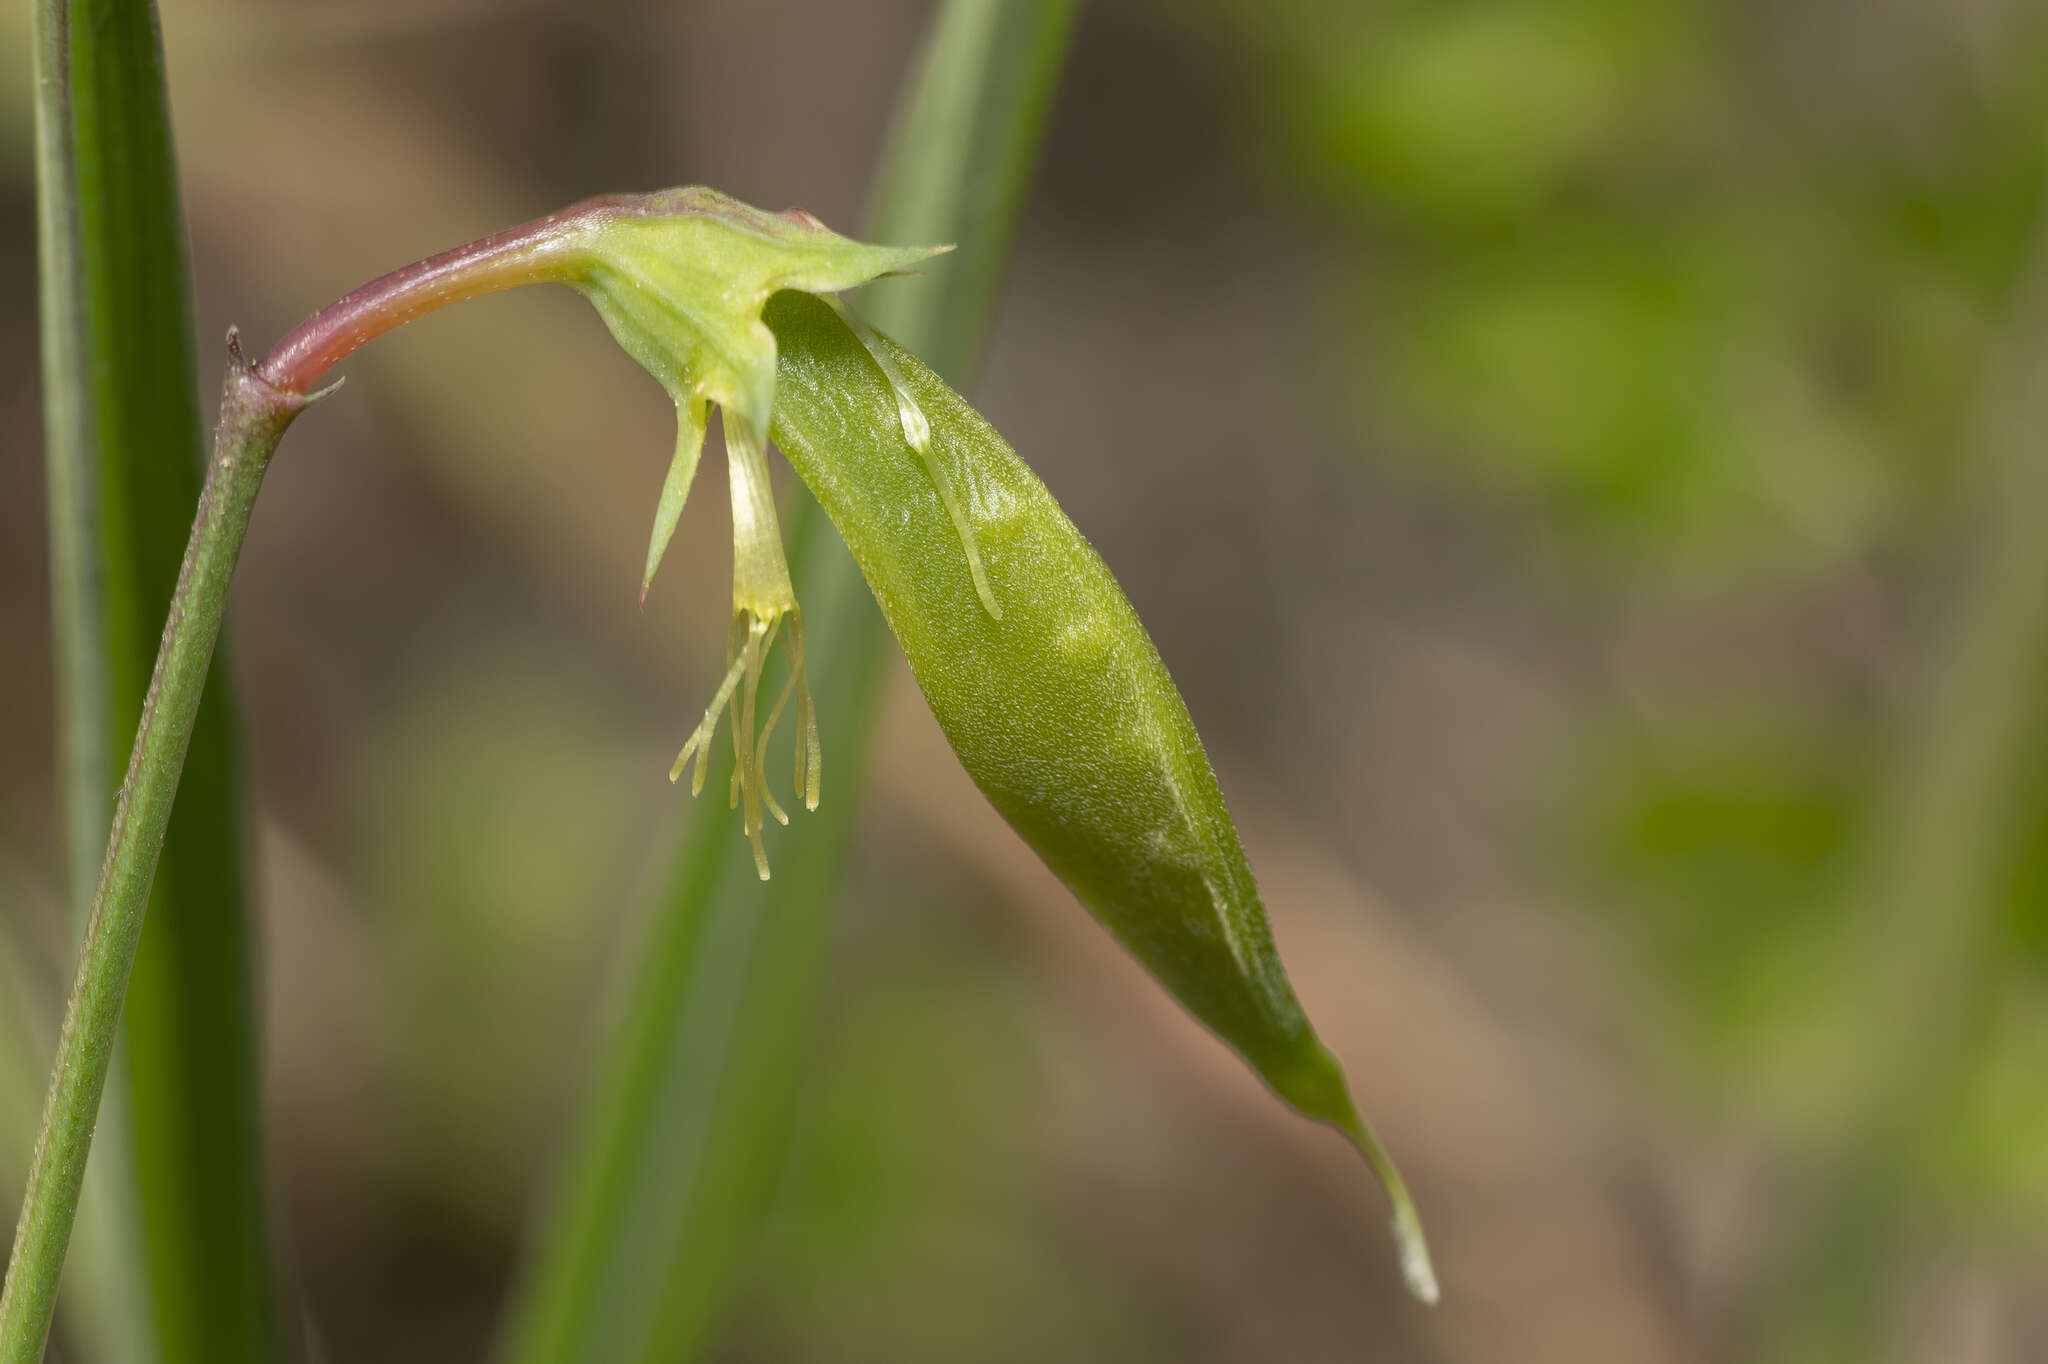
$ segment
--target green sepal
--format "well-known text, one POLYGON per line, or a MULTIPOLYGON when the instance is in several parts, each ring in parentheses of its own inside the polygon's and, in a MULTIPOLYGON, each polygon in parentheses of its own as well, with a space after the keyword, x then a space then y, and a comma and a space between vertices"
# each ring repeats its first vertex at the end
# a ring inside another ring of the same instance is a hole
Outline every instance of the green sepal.
POLYGON ((677 448, 659 505, 642 587, 643 599, 674 528, 694 472, 709 403, 745 425, 760 445, 766 445, 775 387, 776 344, 760 315, 770 295, 782 290, 830 294, 908 269, 949 247, 887 247, 843 238, 803 211, 767 212, 705 187, 688 187, 622 198, 591 214, 578 236, 566 280, 591 302, 620 346, 664 387, 677 407, 677 448))
POLYGON ((678 430, 674 454, 657 505, 654 526, 647 554, 640 597, 643 606, 660 562, 673 535, 696 473, 705 436, 707 405, 701 398, 689 398, 676 401, 678 430))

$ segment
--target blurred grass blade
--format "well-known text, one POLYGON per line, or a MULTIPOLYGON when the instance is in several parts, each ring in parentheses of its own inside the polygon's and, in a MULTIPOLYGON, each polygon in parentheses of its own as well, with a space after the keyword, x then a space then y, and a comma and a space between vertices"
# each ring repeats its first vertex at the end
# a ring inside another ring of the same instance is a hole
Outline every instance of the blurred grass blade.
POLYGON ((84 286, 77 253, 78 212, 69 109, 69 48, 66 0, 38 0, 35 16, 35 126, 41 375, 51 562, 53 653, 55 657, 58 760, 67 890, 81 929, 97 878, 111 806, 106 664, 100 596, 90 390, 84 334, 84 286))
MULTIPOLYGON (((76 180, 70 127, 68 29, 65 0, 39 0, 35 14, 35 131, 41 368, 51 569, 60 820, 65 849, 65 878, 75 925, 82 930, 96 880, 111 801, 106 662, 99 604, 96 505, 83 329, 83 281, 78 269, 76 180)), ((68 1274, 64 1328, 81 1349, 94 1357, 148 1360, 155 1354, 141 1295, 140 1234, 126 1105, 116 1102, 102 1110, 99 1153, 81 1200, 81 1229, 98 1224, 113 1232, 96 1247, 81 1246, 68 1274)), ((27 979, 11 943, 0 943, 0 974, 19 1007, 0 1022, 10 1054, 32 1047, 38 1068, 47 1050, 29 1029, 27 979)), ((11 1089, 1 1098, 9 1113, 38 1111, 32 1083, 25 1105, 11 1089)), ((4 1150, 11 1177, 25 1171, 27 1151, 4 1150)))
POLYGON ((1760 1359, 1864 1362, 1896 1355, 1896 1319, 1884 1307, 1903 1248, 1911 1246, 1916 1179, 1950 1123, 1997 1000, 2008 902, 1998 893, 1999 868, 2022 821, 2048 673, 2048 475, 2038 436, 2048 416, 2048 394, 2038 378, 2048 365, 2048 219, 2041 221, 2018 281, 2005 333, 1988 358, 1967 452, 1972 480, 1955 541, 1965 549, 1950 600, 1924 650, 1887 791, 1867 828, 1855 888, 1865 926, 1862 996, 1838 1046, 1850 1107, 1809 1227, 1789 1246, 1764 1303, 1760 1359))
POLYGON ((867 292, 860 309, 864 319, 918 354, 932 369, 959 387, 973 368, 1007 258, 1080 0, 956 0, 937 11, 920 57, 917 78, 900 104, 862 237, 876 242, 956 242, 957 251, 921 264, 922 283, 899 282, 867 292))
MULTIPOLYGON (((53 120, 41 145, 44 172, 60 171, 45 207, 47 390, 52 402, 53 501, 68 804, 75 875, 89 895, 129 740, 135 732, 201 481, 201 427, 185 246, 156 12, 149 0, 73 0, 49 55, 69 77, 69 129, 53 120)), ((263 1207, 238 755, 225 668, 215 667, 191 745, 127 999, 124 1028, 130 1123, 158 1356, 166 1361, 271 1359, 278 1340, 263 1207)))
MULTIPOLYGON (((694 1358, 704 1343, 780 1176, 840 859, 807 852, 808 845, 843 850, 857 813, 849 752, 835 765, 843 796, 826 800, 779 856, 773 881, 760 883, 736 818, 716 799, 701 801, 637 962, 637 972, 551 1219, 537 1227, 536 1260, 512 1324, 509 1357, 520 1362, 694 1358)), ((832 685, 817 694, 820 729, 848 736, 874 709, 881 669, 855 674, 840 668, 860 637, 882 627, 852 565, 822 573, 808 516, 790 563, 810 626, 810 655, 833 660, 832 685)))
MULTIPOLYGON (((101 586, 89 360, 85 345, 85 285, 79 262, 77 185, 72 132, 67 0, 38 0, 34 14, 35 132, 41 374, 51 570, 59 819, 65 850, 65 882, 74 927, 82 934, 90 908, 112 804, 113 755, 101 586)), ((74 1348, 91 1359, 154 1361, 157 1353, 146 1288, 142 1233, 125 1084, 117 1083, 100 1110, 96 1158, 88 1169, 60 1310, 60 1327, 74 1348)), ((0 944, 8 992, 20 1005, 0 1023, 6 1048, 35 1056, 34 1071, 50 1051, 27 1017, 30 985, 11 942, 0 944)), ((11 1112, 36 1113, 33 1083, 24 1105, 12 1091, 1 1097, 11 1112)), ((0 1150, 0 1158, 21 1157, 19 1172, 25 1175, 28 1151, 0 1150)))
MULTIPOLYGON (((648 940, 551 1214, 538 1224, 526 1281, 508 1329, 506 1356, 518 1364, 691 1358, 700 1354, 780 1178, 820 968, 891 648, 888 633, 855 565, 813 500, 801 493, 788 523, 791 569, 810 635, 807 652, 822 729, 834 747, 832 791, 779 853, 774 881, 758 882, 747 846, 719 801, 699 803, 648 940)), ((869 314, 957 382, 978 346, 1070 36, 1078 0, 952 0, 939 11, 903 103, 866 239, 885 242, 958 241, 959 252, 866 304, 869 314)))

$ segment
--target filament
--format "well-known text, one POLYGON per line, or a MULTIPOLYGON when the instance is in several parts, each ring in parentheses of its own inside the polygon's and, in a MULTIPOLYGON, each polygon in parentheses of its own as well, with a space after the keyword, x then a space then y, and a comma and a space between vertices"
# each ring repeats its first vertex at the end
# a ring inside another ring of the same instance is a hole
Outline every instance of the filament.
POLYGON ((792 695, 797 698, 800 733, 795 743, 794 789, 810 810, 818 808, 820 748, 813 705, 804 672, 802 616, 793 608, 764 619, 745 609, 736 612, 728 634, 727 667, 713 698, 679 753, 669 775, 676 782, 694 759, 691 794, 702 793, 710 748, 721 718, 727 719, 733 743, 734 765, 728 788, 728 804, 742 812, 742 831, 749 843, 760 879, 769 880, 769 867, 762 835, 767 815, 787 826, 788 814, 768 788, 765 765, 768 742, 792 695), (777 639, 784 640, 789 672, 775 701, 762 721, 759 694, 762 675, 777 639))

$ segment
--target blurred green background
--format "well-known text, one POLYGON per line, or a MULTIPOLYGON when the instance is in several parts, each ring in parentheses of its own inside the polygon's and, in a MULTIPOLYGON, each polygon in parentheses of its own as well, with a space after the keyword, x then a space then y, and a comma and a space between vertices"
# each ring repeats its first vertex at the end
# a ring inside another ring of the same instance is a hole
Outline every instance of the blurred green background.
MULTIPOLYGON (((2017 0, 1098 0, 1086 10, 975 397, 1115 568, 1181 684, 1237 813, 1301 994, 1423 1201, 1447 1294, 1434 1313, 1402 1300, 1373 1187, 1338 1140, 1291 1117, 1122 957, 971 789, 899 667, 838 928, 787 1185, 713 1353, 718 1360, 1659 1361, 1820 1357, 1844 1338, 1911 1360, 2023 1362, 2048 1356, 2048 6, 2017 0)), ((673 435, 668 404, 574 297, 532 291, 427 319, 348 363, 349 389, 293 429, 254 522, 230 629, 259 804, 268 1132, 277 1219, 318 1359, 466 1359, 487 1348, 534 1193, 561 1153, 641 917, 689 805, 662 777, 720 663, 730 564, 722 499, 695 498, 644 615, 633 608, 645 531, 673 435)), ((322 302, 404 261, 595 192, 700 182, 853 229, 925 6, 911 1, 166 3, 164 21, 208 368, 230 320, 261 346, 322 302)), ((0 14, 0 735, 0 1029, 41 1040, 0 1050, 0 1168, 15 1189, 70 946, 62 923, 36 372, 26 6, 0 14)))

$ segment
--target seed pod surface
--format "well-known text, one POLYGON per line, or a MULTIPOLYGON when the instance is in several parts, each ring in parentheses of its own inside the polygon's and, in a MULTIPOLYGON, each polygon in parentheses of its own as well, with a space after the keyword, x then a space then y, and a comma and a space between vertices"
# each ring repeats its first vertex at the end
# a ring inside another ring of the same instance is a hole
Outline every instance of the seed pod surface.
POLYGON ((1404 1270, 1417 1295, 1432 1301, 1436 1290, 1413 1210, 1398 1175, 1355 1110, 1338 1063, 1316 1037, 1286 978, 1251 871, 1188 712, 1149 637, 1107 567, 1032 472, 978 413, 905 350, 874 336, 930 427, 930 453, 963 504, 1001 618, 982 605, 962 538, 925 463, 907 442, 896 390, 862 340, 818 298, 781 292, 764 313, 780 348, 772 435, 848 543, 952 748, 986 797, 1109 930, 1199 1019, 1243 1055, 1277 1093, 1301 1112, 1334 1125, 1357 1144, 1393 1197, 1404 1270))

